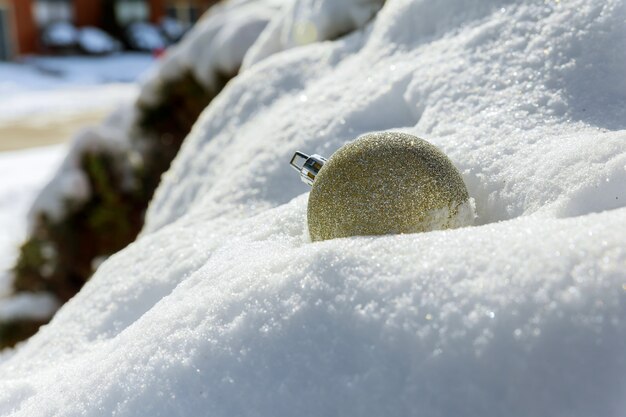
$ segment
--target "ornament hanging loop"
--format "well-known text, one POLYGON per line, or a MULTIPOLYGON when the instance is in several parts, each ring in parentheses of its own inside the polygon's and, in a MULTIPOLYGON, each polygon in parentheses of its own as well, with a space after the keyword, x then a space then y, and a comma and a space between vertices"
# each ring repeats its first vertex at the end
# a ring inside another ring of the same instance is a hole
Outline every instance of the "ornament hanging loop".
POLYGON ((290 162, 291 166, 300 173, 301 179, 302 181, 310 186, 312 186, 315 179, 319 171, 327 161, 327 159, 319 155, 315 154, 310 156, 300 152, 296 152, 290 162))

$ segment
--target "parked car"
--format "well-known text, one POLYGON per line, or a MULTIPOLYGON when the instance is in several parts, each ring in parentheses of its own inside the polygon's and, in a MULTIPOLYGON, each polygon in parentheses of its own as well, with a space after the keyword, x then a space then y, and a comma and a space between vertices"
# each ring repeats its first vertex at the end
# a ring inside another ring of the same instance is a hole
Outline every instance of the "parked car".
POLYGON ((179 41, 190 28, 186 26, 179 21, 173 18, 169 17, 164 17, 161 21, 159 26, 162 32, 170 43, 175 43, 179 41))
POLYGON ((43 31, 41 35, 41 39, 43 46, 47 49, 57 52, 73 52, 77 46, 78 36, 78 31, 74 25, 68 22, 63 21, 60 21, 49 24, 43 31))
POLYGON ((92 55, 104 55, 119 51, 122 49, 122 44, 104 31, 96 27, 87 26, 80 29, 78 33, 77 42, 79 49, 84 53, 92 55))
POLYGON ((129 24, 125 31, 125 39, 128 46, 132 49, 140 51, 151 52, 162 50, 167 47, 169 43, 159 28, 155 25, 145 22, 136 22, 129 24))

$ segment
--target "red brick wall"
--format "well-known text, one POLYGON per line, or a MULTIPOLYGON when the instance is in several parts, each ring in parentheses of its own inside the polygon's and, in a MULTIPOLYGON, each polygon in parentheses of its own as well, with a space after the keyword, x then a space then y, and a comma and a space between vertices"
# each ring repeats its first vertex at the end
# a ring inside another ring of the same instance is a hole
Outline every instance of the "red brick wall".
POLYGON ((20 54, 36 52, 38 45, 38 31, 32 13, 31 0, 11 0, 15 20, 14 23, 14 28, 17 38, 17 43, 18 53, 20 54))
MULTIPOLYGON (((33 0, 7 0, 12 6, 14 18, 13 27, 17 37, 16 45, 18 54, 32 53, 37 52, 39 45, 39 32, 32 11, 32 6, 33 0)), ((85 25, 96 26, 103 26, 102 20, 103 0, 74 0, 75 10, 75 24, 80 27, 85 25)), ((166 3, 176 1, 174 0, 148 0, 151 12, 151 21, 158 22, 165 14, 166 3)), ((191 0, 202 7, 207 8, 217 2, 216 0, 191 0)))
POLYGON ((165 4, 164 0, 149 0, 150 8, 151 13, 150 20, 155 23, 158 23, 160 20, 165 14, 165 4))
POLYGON ((85 26, 102 26, 102 16, 103 4, 102 0, 74 0, 75 24, 80 27, 85 26))

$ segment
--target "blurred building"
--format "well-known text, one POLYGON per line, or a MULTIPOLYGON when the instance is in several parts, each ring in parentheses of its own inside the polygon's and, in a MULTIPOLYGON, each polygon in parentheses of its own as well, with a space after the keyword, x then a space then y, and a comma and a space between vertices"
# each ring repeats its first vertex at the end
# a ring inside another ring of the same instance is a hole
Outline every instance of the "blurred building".
POLYGON ((114 35, 126 25, 132 22, 143 21, 156 23, 166 16, 174 18, 185 24, 194 23, 204 11, 220 0, 0 0, 0 60, 7 60, 26 53, 36 53, 41 50, 40 37, 42 30, 53 22, 64 21, 69 22, 79 27, 94 26, 106 30, 114 35))

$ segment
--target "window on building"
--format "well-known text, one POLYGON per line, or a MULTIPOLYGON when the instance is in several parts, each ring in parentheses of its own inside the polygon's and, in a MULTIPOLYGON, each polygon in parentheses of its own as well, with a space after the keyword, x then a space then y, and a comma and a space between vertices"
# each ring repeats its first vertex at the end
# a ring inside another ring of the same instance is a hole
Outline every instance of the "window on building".
POLYGON ((8 60, 11 56, 10 40, 9 23, 9 13, 7 9, 0 5, 0 61, 4 60, 8 60))
POLYGON ((33 4, 33 12, 35 20, 40 27, 43 27, 57 21, 62 21, 71 22, 74 17, 74 12, 73 5, 71 0, 36 0, 33 4))
POLYGON ((167 5, 166 12, 168 16, 177 20, 183 24, 188 25, 195 23, 199 19, 201 12, 199 7, 188 4, 182 3, 175 3, 167 5))
POLYGON ((115 4, 115 17, 119 25, 124 26, 137 21, 148 21, 150 16, 150 8, 148 4, 145 0, 118 0, 115 4))

